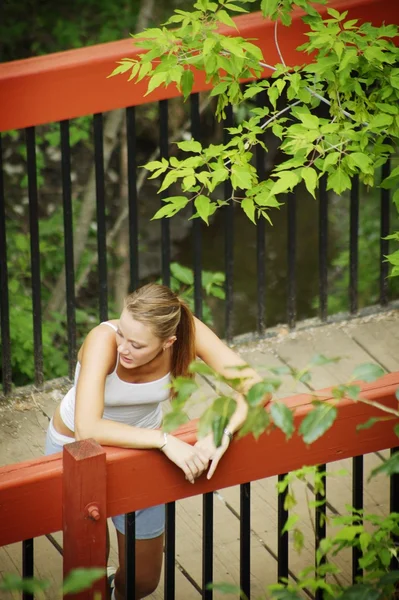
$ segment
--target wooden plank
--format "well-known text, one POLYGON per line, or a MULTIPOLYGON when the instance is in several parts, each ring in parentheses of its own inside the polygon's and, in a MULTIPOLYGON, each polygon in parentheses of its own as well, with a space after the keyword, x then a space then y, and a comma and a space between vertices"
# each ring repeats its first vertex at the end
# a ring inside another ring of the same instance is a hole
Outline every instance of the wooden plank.
POLYGON ((395 371, 399 369, 399 321, 397 311, 393 311, 388 313, 382 313, 378 315, 348 322, 344 327, 345 332, 358 344, 367 352, 372 360, 378 362, 387 371, 395 371))
POLYGON ((296 334, 292 334, 275 347, 277 355, 285 362, 297 369, 301 369, 307 366, 316 354, 322 354, 329 358, 340 357, 339 362, 312 368, 310 387, 314 390, 348 382, 354 370, 359 364, 372 361, 370 356, 346 334, 340 325, 333 324, 322 328, 314 328, 296 334))
POLYGON ((235 348, 242 358, 258 372, 262 377, 277 378, 281 380, 281 386, 274 395, 275 398, 281 398, 300 393, 308 393, 308 388, 300 382, 296 383, 291 376, 286 374, 276 375, 271 372, 269 368, 281 368, 286 366, 268 346, 273 342, 268 342, 265 348, 265 341, 260 341, 254 345, 253 343, 240 345, 235 348))
MULTIPOLYGON (((75 568, 106 567, 106 454, 104 449, 93 440, 84 440, 64 445, 63 451, 63 534, 64 543, 63 564, 63 572, 64 578, 75 568)), ((90 600, 95 592, 100 592, 105 598, 107 578, 103 577, 90 588, 78 594, 73 594, 74 600, 90 600)), ((66 598, 72 597, 69 593, 66 598)))

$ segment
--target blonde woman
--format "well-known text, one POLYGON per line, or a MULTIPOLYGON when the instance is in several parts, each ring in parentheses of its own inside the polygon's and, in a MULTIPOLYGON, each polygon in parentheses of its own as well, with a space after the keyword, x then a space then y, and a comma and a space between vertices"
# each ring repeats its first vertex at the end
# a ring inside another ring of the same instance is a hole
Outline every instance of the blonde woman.
MULTIPOLYGON (((219 373, 228 377, 245 376, 247 389, 261 378, 251 369, 239 370, 236 374, 230 367, 245 365, 244 361, 221 341, 208 327, 195 317, 184 303, 168 287, 150 283, 127 296, 120 319, 103 322, 90 331, 79 351, 74 384, 57 409, 47 431, 46 454, 59 452, 64 444, 76 440, 92 438, 100 444, 128 448, 157 449, 182 470, 187 480, 192 483, 208 469, 207 478, 211 478, 221 458, 228 448, 232 436, 244 422, 248 410, 243 395, 236 393, 236 409, 226 428, 219 449, 214 446, 212 434, 200 440, 193 446, 161 431, 162 415, 161 403, 169 398, 171 378, 187 375, 189 365, 197 356, 219 373)), ((162 564, 165 508, 161 505, 136 512, 136 598, 143 598, 153 592, 158 585, 162 564)), ((125 531, 124 514, 112 518, 117 532, 119 559, 119 567, 115 575, 111 596, 111 600, 124 600, 125 562, 125 531)))

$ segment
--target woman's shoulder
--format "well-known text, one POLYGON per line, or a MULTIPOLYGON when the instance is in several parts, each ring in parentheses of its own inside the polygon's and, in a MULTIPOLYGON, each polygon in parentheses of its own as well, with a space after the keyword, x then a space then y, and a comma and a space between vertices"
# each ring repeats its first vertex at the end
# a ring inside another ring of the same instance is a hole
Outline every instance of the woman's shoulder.
POLYGON ((101 363, 105 363, 108 369, 114 369, 117 350, 115 335, 117 327, 117 321, 114 320, 96 325, 87 335, 79 351, 78 359, 81 364, 89 355, 91 359, 101 358, 101 363), (107 326, 106 323, 113 326, 107 326))

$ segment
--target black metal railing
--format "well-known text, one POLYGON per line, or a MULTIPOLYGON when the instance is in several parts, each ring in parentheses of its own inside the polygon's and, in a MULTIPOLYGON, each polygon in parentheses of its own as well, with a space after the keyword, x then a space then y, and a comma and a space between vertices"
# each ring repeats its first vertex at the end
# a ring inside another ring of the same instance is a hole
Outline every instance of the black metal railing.
MULTIPOLYGON (((41 278, 39 196, 37 173, 37 146, 35 128, 30 126, 26 131, 26 142, 29 212, 29 229, 31 260, 31 293, 32 301, 34 380, 36 385, 43 383, 42 314, 42 285, 41 278)), ((68 374, 72 376, 76 359, 76 310, 73 214, 72 205, 70 122, 63 121, 59 124, 61 136, 61 171, 66 289, 66 326, 68 342, 68 374)), ((105 186, 103 114, 94 114, 93 120, 98 270, 98 308, 99 320, 107 319, 109 311, 109 300, 107 256, 107 202, 105 186)), ((127 107, 126 121, 128 192, 128 205, 130 288, 140 285, 140 201, 137 191, 137 134, 135 107, 127 107)), ((9 393, 13 382, 11 369, 12 355, 7 259, 9 255, 6 232, 7 208, 2 156, 0 156, 0 251, 2 380, 4 393, 9 393)), ((222 208, 224 223, 224 262, 225 284, 224 323, 221 327, 223 336, 230 341, 236 334, 234 316, 237 289, 235 282, 235 251, 245 252, 246 248, 240 246, 241 238, 235 234, 236 214, 234 204, 222 208)), ((296 326, 298 315, 298 247, 304 241, 298 238, 297 227, 300 208, 296 191, 287 195, 286 214, 286 321, 291 329, 296 326)), ((328 319, 329 281, 329 194, 326 189, 326 181, 322 177, 318 197, 318 260, 319 268, 318 279, 319 317, 324 322, 328 319)), ((349 237, 349 272, 348 311, 354 315, 358 311, 359 263, 359 195, 361 191, 358 180, 354 178, 350 199, 348 231, 349 237)), ((261 219, 256 228, 256 252, 257 290, 256 305, 253 310, 256 314, 254 329, 262 336, 268 323, 267 310, 269 297, 267 285, 271 274, 267 269, 267 251, 268 234, 265 221, 261 219)), ((384 189, 381 193, 380 207, 379 302, 383 308, 389 303, 388 264, 385 257, 389 250, 389 242, 386 238, 390 231, 390 193, 384 189)), ((192 221, 194 288, 195 313, 200 317, 203 313, 201 276, 203 265, 203 226, 199 218, 192 221)), ((170 284, 171 241, 170 219, 163 219, 160 224, 160 276, 166 285, 170 284)), ((159 104, 159 154, 166 159, 169 155, 169 133, 168 100, 161 100, 159 104)), ((198 94, 193 94, 190 101, 191 131, 192 137, 201 141, 200 107, 198 94)), ((258 145, 255 157, 257 170, 261 178, 266 177, 265 151, 258 145)), ((234 118, 232 107, 227 107, 223 127, 233 126, 234 118)), ((232 185, 227 181, 224 185, 224 198, 230 198, 232 185)), ((391 170, 388 162, 382 169, 382 177, 386 177, 391 170)), ((264 93, 257 98, 258 107, 265 103, 264 93)), ((161 192, 161 201, 168 193, 161 192)), ((225 128, 224 140, 229 139, 225 128)))

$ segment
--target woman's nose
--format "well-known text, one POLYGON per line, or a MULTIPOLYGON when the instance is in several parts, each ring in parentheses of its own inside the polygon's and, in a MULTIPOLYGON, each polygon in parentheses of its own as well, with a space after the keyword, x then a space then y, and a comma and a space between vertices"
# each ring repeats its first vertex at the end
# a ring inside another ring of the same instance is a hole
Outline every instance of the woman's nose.
POLYGON ((126 343, 127 342, 123 341, 118 345, 118 350, 121 354, 122 353, 126 351, 126 343))

